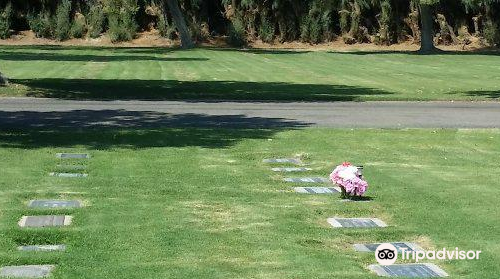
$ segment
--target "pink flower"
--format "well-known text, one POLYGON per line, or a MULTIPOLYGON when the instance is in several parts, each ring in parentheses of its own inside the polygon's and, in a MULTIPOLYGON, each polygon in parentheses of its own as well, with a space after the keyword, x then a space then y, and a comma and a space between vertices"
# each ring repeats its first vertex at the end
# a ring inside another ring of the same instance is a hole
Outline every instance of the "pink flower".
POLYGON ((362 196, 366 191, 368 187, 368 183, 364 180, 360 178, 360 174, 357 168, 352 166, 349 162, 344 162, 343 164, 338 166, 334 169, 330 175, 330 180, 335 184, 345 189, 345 191, 351 195, 355 195, 362 196))

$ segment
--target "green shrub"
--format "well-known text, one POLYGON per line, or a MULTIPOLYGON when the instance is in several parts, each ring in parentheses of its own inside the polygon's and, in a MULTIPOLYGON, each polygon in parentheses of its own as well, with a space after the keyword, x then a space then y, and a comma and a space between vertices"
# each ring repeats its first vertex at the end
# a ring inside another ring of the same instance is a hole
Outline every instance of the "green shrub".
POLYGON ((68 39, 70 35, 71 21, 70 22, 71 5, 71 1, 69 0, 62 0, 62 1, 58 6, 56 12, 56 24, 55 35, 56 39, 60 40, 61 41, 68 39))
POLYGON ((233 19, 230 24, 228 30, 228 38, 227 43, 232 46, 236 47, 240 47, 245 46, 247 42, 246 39, 245 28, 243 22, 239 19, 233 19))
POLYGON ((485 25, 483 32, 484 37, 488 43, 494 46, 496 45, 500 45, 500 29, 499 24, 495 23, 491 21, 488 21, 485 25))
POLYGON ((31 30, 35 33, 36 37, 43 38, 53 38, 54 30, 54 25, 55 25, 54 21, 50 15, 50 13, 45 11, 46 12, 42 11, 37 14, 33 15, 34 14, 30 14, 28 17, 28 22, 31 30))
POLYGON ((310 42, 315 44, 319 43, 323 41, 323 35, 322 26, 320 18, 316 18, 318 17, 314 18, 310 21, 310 31, 309 29, 310 35, 309 33, 310 38, 310 42))
POLYGON ((87 26, 85 17, 81 14, 77 13, 72 24, 70 32, 72 37, 75 38, 83 38, 85 35, 87 31, 87 26))
POLYGON ((135 20, 135 16, 138 10, 137 0, 110 0, 106 2, 107 6, 105 10, 107 14, 109 28, 108 31, 109 36, 112 42, 129 41, 135 38, 138 26, 135 20))
POLYGON ((300 40, 303 42, 309 42, 310 38, 310 17, 308 16, 304 16, 301 22, 300 29, 300 40))
POLYGON ((10 37, 11 22, 12 14, 12 6, 10 2, 9 1, 3 11, 0 11, 0 39, 6 39, 10 37))
POLYGON ((303 19, 301 26, 301 36, 300 34, 301 41, 305 42, 314 43, 319 43, 323 41, 324 37, 321 19, 322 18, 310 16, 305 16, 303 19))
POLYGON ((93 4, 90 8, 88 15, 88 27, 87 25, 88 31, 88 35, 92 38, 97 38, 99 37, 103 30, 104 22, 105 18, 104 11, 102 5, 98 4, 93 4))
POLYGON ((189 25, 189 30, 190 36, 193 40, 198 41, 203 41, 207 38, 204 33, 201 25, 196 23, 197 22, 191 22, 187 25, 189 25))
POLYGON ((274 39, 275 34, 275 30, 274 26, 268 19, 264 18, 263 17, 259 31, 259 36, 262 41, 268 43, 272 43, 274 39))
POLYGON ((339 21, 341 32, 341 34, 345 34, 349 32, 350 14, 349 12, 343 9, 344 10, 339 11, 340 18, 339 21))
POLYGON ((332 17, 331 12, 327 11, 322 14, 321 19, 321 25, 323 36, 323 41, 330 41, 335 38, 335 34, 333 29, 334 23, 332 17))
POLYGON ((172 40, 176 38, 176 28, 174 23, 171 24, 170 25, 163 14, 159 16, 158 24, 158 28, 160 36, 167 38, 172 40))

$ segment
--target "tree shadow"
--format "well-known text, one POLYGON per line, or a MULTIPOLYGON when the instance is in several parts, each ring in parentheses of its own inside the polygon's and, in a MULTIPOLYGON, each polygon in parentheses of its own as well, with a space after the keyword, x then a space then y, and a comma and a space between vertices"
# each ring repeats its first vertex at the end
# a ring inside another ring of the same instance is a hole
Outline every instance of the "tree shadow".
POLYGON ((485 48, 481 49, 466 51, 455 51, 439 50, 427 53, 423 53, 418 51, 403 51, 387 50, 365 51, 328 51, 328 53, 336 54, 357 55, 374 55, 393 54, 416 55, 420 55, 424 56, 433 55, 481 55, 496 56, 500 56, 500 49, 493 49, 485 48))
POLYGON ((296 128, 309 126, 311 123, 283 118, 261 117, 250 117, 242 114, 236 115, 213 115, 193 113, 188 113, 176 114, 151 111, 133 111, 121 109, 113 110, 108 109, 106 110, 78 110, 56 111, 0 111, 0 128, 5 129, 21 128, 38 129, 77 129, 100 128, 154 128, 173 127, 177 128, 184 127, 225 128, 296 128))
POLYGON ((7 45, 2 47, 3 50, 24 50, 55 51, 70 51, 74 50, 85 51, 103 51, 131 53, 136 53, 159 54, 164 54, 180 48, 168 47, 126 47, 104 46, 73 46, 51 45, 7 45))
POLYGON ((28 96, 37 97, 68 99, 103 100, 123 99, 136 100, 212 100, 216 101, 227 100, 296 101, 355 101, 362 97, 374 95, 387 95, 392 93, 378 89, 343 85, 311 84, 297 84, 278 82, 254 82, 232 81, 189 81, 167 80, 129 80, 65 79, 48 78, 44 79, 11 79, 12 83, 28 86, 28 96))
POLYGON ((110 55, 100 55, 86 54, 82 55, 73 53, 69 54, 65 54, 60 52, 56 53, 23 52, 15 51, 0 51, 0 60, 9 61, 65 61, 72 62, 76 61, 91 62, 105 62, 128 61, 206 61, 210 59, 206 58, 186 57, 185 58, 173 57, 145 56, 147 55, 120 55, 116 54, 110 55))
POLYGON ((33 149, 50 147, 57 148, 78 146, 92 150, 101 150, 117 148, 139 149, 144 148, 167 147, 189 147, 218 148, 227 148, 236 144, 242 140, 247 139, 264 139, 272 137, 280 129, 231 129, 209 128, 164 128, 160 129, 117 129, 74 131, 68 131, 56 129, 50 130, 0 130, 0 147, 7 148, 33 149))
POLYGON ((48 147, 68 147, 78 145, 91 149, 131 148, 170 147, 182 147, 195 146, 207 148, 224 148, 229 147, 245 139, 266 139, 283 130, 298 129, 310 125, 304 122, 279 118, 247 117, 243 115, 167 114, 169 113, 117 110, 74 110, 61 112, 44 112, 24 111, 12 112, 0 111, 0 147, 30 149, 48 147))
POLYGON ((241 48, 221 47, 201 47, 199 48, 214 51, 220 51, 241 52, 257 54, 301 54, 310 53, 311 51, 303 49, 273 49, 251 48, 241 48))
POLYGON ((484 97, 488 99, 500 99, 500 90, 487 90, 483 91, 476 91, 456 92, 452 92, 448 94, 463 95, 471 97, 484 97))

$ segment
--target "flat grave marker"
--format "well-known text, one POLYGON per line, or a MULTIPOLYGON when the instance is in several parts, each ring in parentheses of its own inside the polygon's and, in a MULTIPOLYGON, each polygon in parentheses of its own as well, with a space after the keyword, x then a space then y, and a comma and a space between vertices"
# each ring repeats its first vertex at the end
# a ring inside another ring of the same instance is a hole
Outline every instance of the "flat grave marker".
POLYGON ((20 246, 17 248, 19 251, 34 252, 45 252, 60 251, 64 251, 66 250, 66 246, 64 245, 28 245, 26 246, 20 246))
POLYGON ((435 264, 425 263, 420 264, 397 264, 389 265, 385 266, 376 264, 369 266, 369 269, 377 274, 377 275, 387 277, 398 277, 421 278, 446 277, 449 275, 435 264))
POLYGON ((64 173, 52 172, 48 174, 50 175, 50 176, 66 178, 84 178, 88 177, 88 174, 80 173, 64 173))
POLYGON ((35 208, 48 208, 52 209, 57 208, 78 208, 82 207, 82 205, 80 201, 74 200, 69 201, 65 200, 31 200, 28 205, 28 207, 35 208))
POLYGON ((377 218, 328 218, 327 220, 329 224, 333 226, 335 228, 368 228, 387 227, 387 226, 384 222, 377 218))
POLYGON ((302 162, 300 159, 294 158, 271 158, 269 159, 263 159, 263 162, 266 163, 279 164, 277 163, 288 164, 294 164, 298 165, 303 163, 302 162))
POLYGON ((90 157, 90 155, 89 154, 79 153, 57 153, 56 156, 57 158, 64 159, 89 159, 90 157))
POLYGON ((47 227, 56 227, 67 226, 71 225, 72 221, 72 216, 64 215, 44 215, 40 216, 23 216, 17 224, 21 227, 38 228, 47 227))
POLYGON ((282 179, 286 182, 297 183, 325 183, 329 182, 329 179, 322 177, 303 177, 301 178, 286 178, 282 179))
POLYGON ((272 168, 271 170, 275 172, 303 172, 310 171, 313 169, 309 168, 305 168, 289 167, 280 167, 276 168, 272 168))
POLYGON ((336 194, 340 192, 340 189, 337 187, 295 187, 294 189, 296 193, 313 194, 336 194))
POLYGON ((55 266, 53 265, 25 265, 21 266, 5 266, 0 269, 0 277, 15 278, 42 278, 50 276, 51 273, 55 266))
MULTIPOLYGON (((397 250, 399 252, 403 252, 402 248, 406 248, 406 251, 423 251, 423 249, 418 245, 414 243, 404 242, 390 242, 397 250)), ((354 244, 354 249, 359 252, 375 252, 377 248, 381 243, 370 243, 368 244, 354 244)))

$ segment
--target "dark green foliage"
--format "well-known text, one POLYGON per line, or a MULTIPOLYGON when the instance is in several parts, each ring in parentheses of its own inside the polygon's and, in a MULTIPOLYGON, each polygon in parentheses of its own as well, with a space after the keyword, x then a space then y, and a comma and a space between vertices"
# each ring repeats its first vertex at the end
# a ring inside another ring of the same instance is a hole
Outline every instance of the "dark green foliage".
POLYGON ((328 31, 330 24, 328 17, 322 17, 321 14, 316 14, 314 15, 309 15, 304 17, 302 21, 301 28, 301 32, 300 37, 301 41, 315 44, 323 42, 324 40, 328 40, 332 38, 332 34, 328 31))
POLYGON ((87 22, 88 26, 88 35, 92 38, 98 38, 101 34, 102 33, 104 24, 105 16, 102 5, 100 4, 95 4, 90 7, 89 12, 87 18, 88 18, 87 22))
POLYGON ((6 39, 10 37, 11 24, 11 20, 13 11, 12 8, 12 4, 9 2, 3 10, 0 10, 0 39, 6 39))
POLYGON ((203 41, 207 39, 207 37, 204 33, 202 29, 202 26, 198 24, 195 22, 191 22, 189 25, 190 36, 196 41, 203 41))
POLYGON ((262 18, 262 19, 259 31, 259 36, 262 41, 268 43, 272 43, 274 39, 275 33, 275 29, 272 23, 266 18, 262 18))
POLYGON ((499 24, 492 21, 488 21, 485 25, 484 30, 484 37, 489 44, 499 46, 500 44, 500 28, 499 24))
POLYGON ((380 13, 378 16, 379 26, 380 26, 378 35, 379 43, 389 45, 390 43, 391 33, 390 35, 391 30, 390 29, 391 25, 392 13, 392 9, 391 4, 389 0, 383 0, 380 4, 380 13))
POLYGON ((58 5, 56 13, 56 24, 55 35, 56 39, 60 40, 61 41, 68 39, 70 36, 71 23, 70 22, 71 4, 71 0, 62 0, 61 4, 58 5))
POLYGON ((85 35, 87 31, 87 27, 86 20, 84 16, 80 14, 76 15, 72 24, 70 32, 72 37, 75 38, 83 38, 85 35))
POLYGON ((245 28, 242 21, 241 20, 236 18, 232 20, 228 28, 228 39, 227 41, 229 45, 236 47, 240 47, 245 46, 247 42, 246 39, 245 28))
POLYGON ((300 25, 301 29, 300 36, 301 41, 306 42, 308 42, 310 39, 310 24, 311 20, 310 17, 306 16, 302 19, 301 26, 300 25))
POLYGON ((129 41, 135 38, 138 27, 135 17, 138 10, 137 0, 110 0, 106 2, 105 11, 107 15, 108 23, 109 27, 108 32, 111 42, 129 41))
POLYGON ((323 37, 321 19, 316 17, 311 19, 309 27, 309 32, 310 36, 309 41, 312 43, 319 43, 321 42, 323 37))
MULTIPOLYGON (((421 25, 419 10, 420 0, 236 0, 144 0, 39 0, 35 1, 17 0, 12 2, 13 16, 11 21, 6 20, 5 13, 0 18, 0 38, 9 37, 11 29, 24 30, 27 18, 30 26, 38 37, 55 38, 62 40, 72 37, 80 38, 86 35, 95 39, 106 31, 112 41, 126 41, 134 38, 138 30, 150 30, 155 25, 161 36, 178 40, 180 32, 173 23, 180 19, 187 24, 179 26, 184 36, 200 41, 213 36, 227 36, 230 45, 239 46, 258 38, 268 43, 300 40, 304 42, 315 43, 327 42, 341 36, 346 43, 376 42, 385 45, 408 40, 416 43, 420 43, 421 25), (166 3, 173 3, 179 7, 174 20, 171 9, 166 3), (151 14, 150 7, 157 7, 151 14), (76 16, 83 13, 84 19, 76 16)), ((470 30, 471 35, 480 38, 471 41, 498 44, 500 17, 500 0, 429 0, 424 3, 432 3, 429 16, 433 33, 454 38, 462 30, 470 30), (435 23, 439 13, 446 22, 435 23)), ((0 7, 4 7, 9 0, 0 0, 0 7)))
POLYGON ((168 39, 174 39, 177 37, 176 32, 176 28, 174 23, 169 23, 163 15, 161 15, 158 20, 158 28, 160 35, 161 36, 168 39))
POLYGON ((55 27, 55 23, 53 19, 48 11, 41 11, 36 14, 30 14, 28 17, 28 22, 31 29, 37 37, 42 38, 53 38, 54 31, 55 27))

